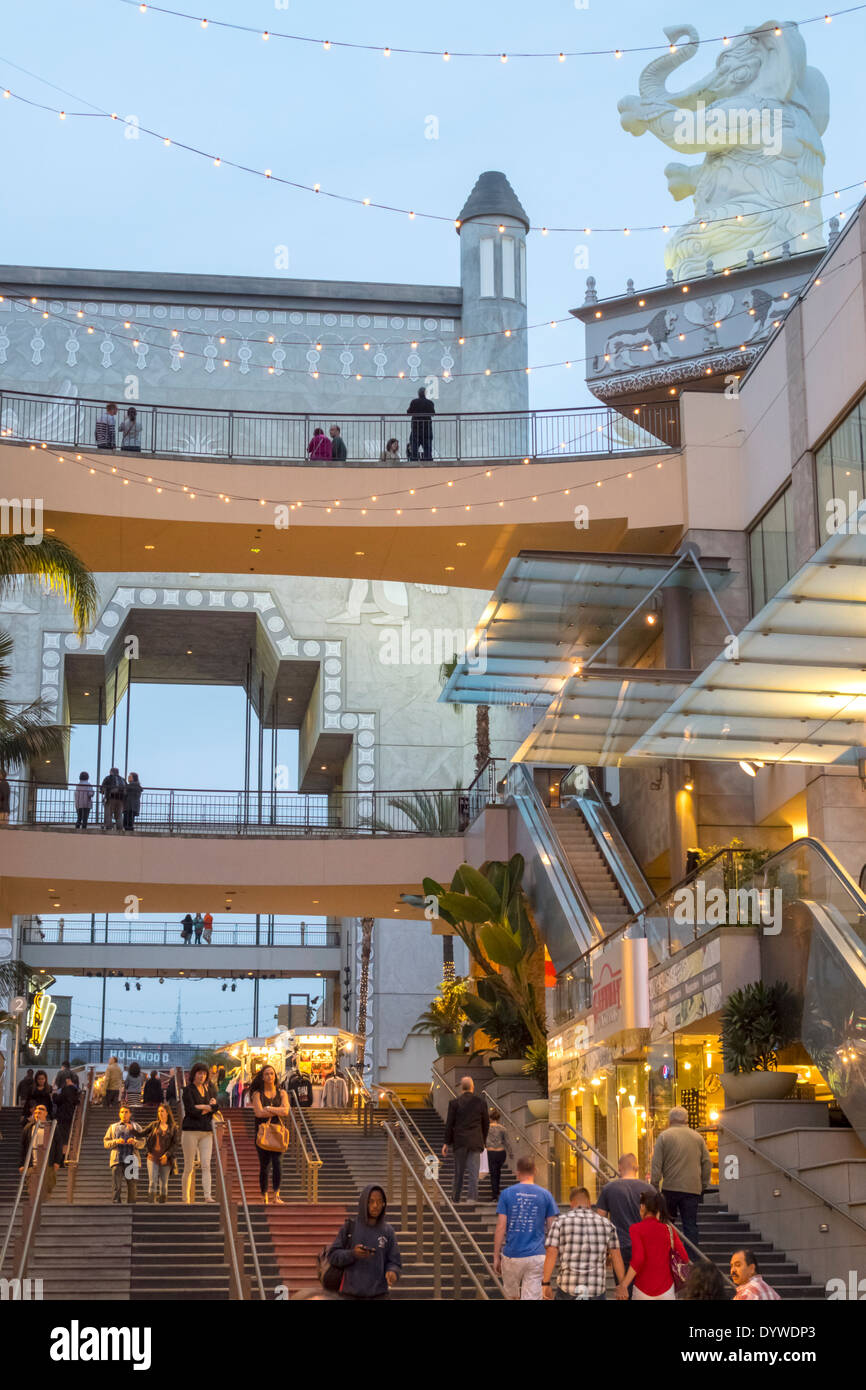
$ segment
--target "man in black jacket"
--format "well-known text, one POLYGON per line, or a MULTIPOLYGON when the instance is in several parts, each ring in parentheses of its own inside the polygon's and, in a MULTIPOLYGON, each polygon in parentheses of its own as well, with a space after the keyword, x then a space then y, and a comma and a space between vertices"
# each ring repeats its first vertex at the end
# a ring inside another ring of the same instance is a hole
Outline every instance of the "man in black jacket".
POLYGON ((425 387, 420 387, 416 397, 410 403, 406 413, 412 416, 410 435, 407 451, 409 461, 428 460, 432 459, 432 417, 435 413, 435 406, 432 400, 428 399, 425 387))
POLYGON ((442 1151, 443 1158, 447 1155, 449 1146, 453 1147, 455 1163, 453 1201, 460 1202, 465 1174, 467 1187, 467 1202, 477 1202, 480 1156, 485 1147, 490 1122, 487 1102, 474 1094, 474 1084, 471 1077, 464 1076, 460 1084, 460 1094, 450 1101, 446 1121, 445 1141, 442 1151))

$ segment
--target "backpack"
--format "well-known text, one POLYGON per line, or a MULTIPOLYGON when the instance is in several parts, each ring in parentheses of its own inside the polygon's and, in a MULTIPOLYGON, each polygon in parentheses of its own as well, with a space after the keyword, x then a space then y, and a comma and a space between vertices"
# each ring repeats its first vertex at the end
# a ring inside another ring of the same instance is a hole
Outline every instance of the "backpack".
MULTIPOLYGON (((333 1292, 339 1291, 342 1281, 344 1270, 330 1264, 327 1247, 322 1249, 317 1257, 317 1270, 318 1278, 322 1286, 326 1291, 333 1292)), ((353 1219, 347 1219, 342 1229, 343 1247, 348 1248, 353 1244, 354 1223, 353 1219)))

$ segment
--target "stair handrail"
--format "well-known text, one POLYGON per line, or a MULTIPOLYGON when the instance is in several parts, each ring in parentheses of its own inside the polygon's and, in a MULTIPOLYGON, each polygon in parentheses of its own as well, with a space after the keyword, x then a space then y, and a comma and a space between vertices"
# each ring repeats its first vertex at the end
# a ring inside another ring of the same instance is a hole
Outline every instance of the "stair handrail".
POLYGON ((346 1066, 345 1070, 353 1089, 354 1095, 357 1099, 358 1125, 363 1124, 365 1133, 372 1130, 373 1124, 373 1114, 376 1104, 373 1094, 363 1077, 359 1068, 355 1066, 346 1066))
POLYGON ((567 785, 577 770, 574 766, 560 781, 560 806, 566 806, 573 801, 611 870, 619 888, 631 911, 641 911, 652 899, 652 890, 646 880, 606 801, 591 780, 584 790, 567 785))
MULTIPOLYGON (((486 1099, 488 1106, 496 1109, 504 1123, 515 1131, 522 1142, 530 1148, 546 1165, 549 1161, 549 1157, 527 1134, 511 1115, 506 1115, 501 1108, 501 1103, 491 1096, 487 1089, 483 1089, 481 1095, 486 1099)), ((435 1070, 435 1064, 431 1069, 433 1080, 433 1086, 440 1084, 448 1091, 452 1098, 456 1098, 457 1094, 445 1078, 435 1070)))
MULTIPOLYGON (((240 1239, 236 1224, 236 1211, 231 1203, 229 1189, 222 1160, 221 1149, 222 1131, 213 1135, 213 1151, 215 1162, 219 1208, 223 1230, 225 1254, 229 1268, 230 1290, 235 1301, 249 1301, 249 1280, 246 1273, 242 1239, 240 1239)), ((241 1184, 241 1194, 243 1197, 243 1188, 241 1184)))
POLYGON ((487 1100, 488 1106, 496 1109, 500 1116, 500 1120, 508 1127, 514 1130, 523 1144, 529 1147, 546 1165, 549 1161, 549 1155, 535 1143, 513 1117, 502 1110, 500 1102, 493 1098, 487 1090, 483 1088, 481 1094, 487 1100))
MULTIPOLYGON (((438 1177, 431 1177, 428 1181, 437 1188, 441 1202, 447 1207, 463 1234, 467 1243, 475 1251, 485 1270, 501 1289, 500 1281, 466 1225, 456 1207, 443 1188, 438 1177)), ((403 1136, 413 1149, 418 1163, 417 1173, 423 1178, 426 1167, 425 1155, 414 1140, 411 1134, 404 1131, 403 1136)), ((383 1121, 383 1129, 389 1131, 402 1156, 403 1151, 399 1149, 399 1137, 387 1121, 383 1121)))
POLYGON ((762 1159, 791 1181, 795 1182, 823 1205, 854 1225, 861 1231, 866 1231, 866 1222, 862 1222, 809 1184, 795 1171, 787 1168, 724 1120, 719 1120, 718 1128, 728 1133, 747 1148, 753 1155, 762 1159))
POLYGON ((5 1235, 0 1253, 0 1275, 2 1273, 9 1245, 11 1241, 15 1222, 21 1202, 24 1188, 30 1169, 36 1136, 35 1126, 33 1131, 13 1202, 5 1235))
POLYGON ((8 1243, 13 1229, 26 1178, 31 1169, 37 1134, 40 1129, 47 1127, 47 1133, 38 1153, 32 1170, 35 1175, 35 1183, 31 1183, 28 1213, 22 1220, 22 1230, 13 1253, 12 1278, 20 1280, 24 1278, 30 1254, 31 1243, 38 1226, 41 1215, 44 1180, 48 1169, 51 1150, 57 1127, 57 1120, 45 1120, 34 1126, 14 1206, 9 1218, 9 1228, 0 1259, 0 1271, 5 1260, 8 1243))
POLYGON ((577 1157, 584 1158, 606 1182, 619 1178, 619 1172, 602 1153, 572 1125, 567 1122, 551 1122, 549 1128, 560 1135, 577 1157))
POLYGON ((387 1100, 393 1111, 396 1122, 412 1131, 416 1140, 431 1155, 436 1156, 434 1150, 399 1096, 389 1088, 379 1088, 381 1097, 387 1100))
POLYGON ((314 1139, 304 1110, 293 1091, 290 1091, 289 1119, 292 1132, 294 1136, 299 1169, 303 1168, 307 1200, 312 1203, 318 1203, 318 1175, 323 1163, 314 1139))
MULTIPOLYGON (((477 1299, 489 1301, 490 1296, 444 1218, 438 1202, 427 1189, 422 1168, 420 1172, 413 1164, 410 1155, 401 1147, 399 1138, 389 1121, 383 1121, 382 1127, 387 1137, 389 1157, 395 1153, 403 1166, 401 1174, 401 1212, 406 1207, 409 1180, 414 1181, 418 1199, 428 1207, 434 1218, 434 1230, 440 1241, 443 1233, 453 1252, 455 1267, 461 1266, 475 1287, 477 1299)), ((435 1185, 482 1262, 484 1271, 496 1290, 504 1295, 503 1285, 436 1180, 435 1185)), ((419 1234, 418 1251, 422 1263, 424 1253, 419 1234)), ((434 1271, 438 1267, 434 1246, 434 1271)))
MULTIPOLYGON (((217 1177, 217 1188, 226 1259, 229 1266, 230 1287, 235 1301, 249 1301, 249 1281, 242 1256, 242 1240, 240 1258, 238 1251, 238 1233, 220 1150, 221 1129, 213 1134, 213 1148, 217 1177)), ((182 1133, 184 1114, 183 1093, 185 1085, 183 1067, 177 1066, 171 1069, 174 1076, 177 1096, 177 1114, 178 1132, 182 1133)), ((241 1202, 246 1206, 243 1184, 238 1166, 239 1189, 241 1202)), ((254 1266, 258 1264, 253 1240, 252 1251, 254 1266)), ((248 1210, 246 1214, 250 1231, 251 1227, 248 1210)), ((261 1287, 260 1270, 258 1276, 261 1287)))
MULTIPOLYGON (((261 1301, 266 1301, 266 1297, 251 1216, 247 1199, 232 1125, 223 1117, 218 1133, 225 1132, 231 1151, 240 1204, 243 1213, 254 1271, 258 1296, 261 1301)), ((213 1146, 219 1151, 219 1141, 213 1146)))
POLYGON ((94 1084, 94 1068, 91 1066, 87 1074, 87 1080, 72 1122, 65 1161, 67 1173, 66 1196, 68 1205, 73 1203, 81 1150, 94 1084))

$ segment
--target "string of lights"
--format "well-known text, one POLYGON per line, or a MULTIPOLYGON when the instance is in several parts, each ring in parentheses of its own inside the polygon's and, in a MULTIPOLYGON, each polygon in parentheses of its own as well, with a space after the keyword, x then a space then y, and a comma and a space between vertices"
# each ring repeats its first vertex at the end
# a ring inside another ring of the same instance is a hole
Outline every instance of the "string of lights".
MULTIPOLYGON (((194 489, 173 479, 138 474, 126 464, 112 465, 93 456, 60 454, 44 442, 39 445, 30 444, 30 451, 40 449, 56 459, 59 464, 70 462, 83 469, 89 475, 113 476, 124 485, 136 484, 153 487, 156 493, 170 492, 186 494, 192 502, 199 497, 226 503, 251 503, 263 506, 288 506, 290 512, 304 509, 332 515, 338 510, 366 517, 371 513, 381 517, 385 512, 374 510, 378 503, 411 497, 442 486, 441 478, 413 488, 401 488, 369 495, 327 499, 315 498, 286 503, 284 498, 255 497, 241 494, 228 495, 203 488, 194 489)), ((605 482, 633 479, 636 474, 663 468, 664 460, 651 460, 645 463, 565 488, 558 487, 508 498, 508 503, 538 503, 539 499, 558 495, 565 496, 603 487, 605 482)), ((506 502, 502 497, 488 502, 466 504, 456 501, 431 506, 417 502, 407 502, 403 507, 387 509, 397 518, 407 514, 425 512, 432 516, 440 513, 481 511, 486 508, 505 508, 506 502)), ((488 469, 462 470, 456 479, 446 479, 445 487, 454 487, 457 481, 473 480, 478 477, 495 478, 503 469, 517 467, 517 459, 488 469)), ((851 257, 833 266, 831 275, 843 270, 857 257, 851 257)), ((813 281, 815 287, 821 287, 824 278, 813 281)))
MULTIPOLYGON (((657 44, 591 49, 561 49, 541 51, 507 51, 502 47, 491 50, 468 50, 449 48, 429 49, 305 36, 203 17, 138 0, 119 0, 122 4, 146 14, 151 12, 194 23, 201 30, 212 28, 250 34, 263 41, 280 40, 319 47, 326 52, 339 49, 375 53, 387 59, 393 56, 431 57, 447 62, 453 59, 484 59, 506 64, 511 59, 551 59, 561 63, 570 58, 602 57, 620 59, 625 55, 677 50, 675 44, 657 44)), ((863 4, 810 16, 796 22, 800 27, 818 23, 831 24, 834 19, 850 16, 866 9, 863 4)), ((728 35, 717 35, 703 42, 720 42, 726 45, 746 35, 746 31, 739 31, 728 35)), ((781 27, 776 25, 776 33, 782 33, 781 27)))
MULTIPOLYGON (((79 309, 74 317, 37 307, 43 302, 39 297, 15 295, 6 284, 0 294, 0 303, 8 300, 39 314, 44 320, 53 320, 76 328, 84 327, 89 335, 99 332, 112 341, 137 349, 147 333, 154 330, 167 334, 170 340, 162 344, 147 339, 147 347, 207 363, 213 359, 211 353, 177 345, 185 336, 211 338, 216 336, 221 346, 227 342, 226 334, 212 335, 193 329, 179 329, 147 324, 143 326, 129 319, 124 320, 124 328, 129 334, 91 323, 84 324, 85 312, 79 309), (142 337, 131 335, 136 328, 142 337)), ((574 357, 524 366, 485 368, 464 372, 442 371, 444 381, 459 381, 476 377, 496 377, 580 366, 596 359, 596 353, 583 357, 574 357)), ((281 364, 280 375, 347 380, 343 370, 328 371, 317 367, 295 367, 281 364)), ((371 375, 357 372, 351 374, 356 381, 404 381, 408 373, 402 371, 371 375)), ((246 362, 247 372, 258 371, 272 376, 276 374, 275 365, 246 362)), ((678 332, 677 340, 683 342, 705 331, 700 324, 678 332)), ((517 335, 517 329, 489 330, 478 337, 511 337, 517 335)), ((745 308, 725 317, 729 325, 736 319, 754 317, 754 310, 745 308)), ((276 342, 273 334, 266 339, 244 336, 243 342, 269 346, 276 342)), ((546 320, 545 324, 551 328, 576 322, 572 315, 562 319, 546 320)), ((701 289, 701 281, 677 286, 684 295, 701 289)), ((441 336, 427 340, 413 340, 408 345, 414 350, 424 341, 442 343, 441 336)), ((837 215, 841 224, 858 204, 852 204, 837 215)), ((642 308, 645 295, 653 291, 643 291, 634 295, 636 305, 642 308)), ((763 258, 772 259, 774 251, 782 251, 784 244, 766 251, 763 258)), ((311 339, 290 344, 281 339, 281 344, 308 347, 311 339)), ((229 369, 235 364, 226 356, 222 361, 223 369, 229 369)), ((604 319, 604 306, 595 309, 596 320, 604 319)), ((368 351, 379 344, 365 340, 363 350, 368 351)), ((458 347, 465 344, 467 336, 461 335, 455 340, 458 347)), ((324 351, 324 339, 315 343, 316 351, 324 351)), ((774 319, 772 327, 778 327, 782 320, 774 319)), ((328 346, 343 347, 342 342, 328 346)), ((603 354, 604 360, 609 360, 610 354, 603 354)), ((398 346, 408 346, 403 339, 398 346)), ((726 268, 722 276, 732 273, 726 268)), ((747 350, 744 342, 739 350, 747 350)), ((781 298, 789 298, 786 291, 781 298)), ((539 322, 534 328, 545 326, 539 322)))
MULTIPOLYGON (((448 214, 425 212, 323 188, 319 182, 310 184, 274 173, 271 168, 261 169, 202 150, 198 147, 156 131, 134 119, 110 112, 77 96, 73 99, 93 107, 88 111, 69 111, 29 98, 7 86, 2 91, 3 99, 16 101, 28 107, 55 115, 62 121, 69 119, 109 120, 124 126, 161 143, 167 148, 175 147, 207 161, 217 168, 226 167, 272 183, 346 204, 398 215, 411 221, 420 220, 449 224, 460 230, 461 220, 448 214)), ((552 233, 574 235, 613 234, 629 236, 636 233, 662 232, 666 234, 692 223, 692 218, 680 223, 645 224, 630 226, 595 225, 553 226, 531 223, 528 227, 544 236, 552 233)), ((812 199, 799 199, 780 204, 768 204, 744 214, 699 220, 699 228, 746 222, 769 212, 811 206, 828 197, 836 197, 857 187, 866 187, 866 180, 857 180, 828 193, 823 193, 812 199)), ((475 225, 491 227, 503 235, 507 230, 507 224, 499 222, 487 222, 474 218, 475 225)))

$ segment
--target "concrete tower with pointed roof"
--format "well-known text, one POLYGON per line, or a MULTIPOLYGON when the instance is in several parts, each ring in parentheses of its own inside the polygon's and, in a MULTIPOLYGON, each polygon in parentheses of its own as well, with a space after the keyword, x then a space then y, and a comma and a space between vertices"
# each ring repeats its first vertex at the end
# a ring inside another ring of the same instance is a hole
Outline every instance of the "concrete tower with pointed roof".
POLYGON ((463 295, 462 331, 466 341, 462 349, 461 372, 478 374, 465 383, 464 399, 476 410, 525 410, 528 405, 526 322, 526 238, 529 228, 529 218, 504 173, 489 170, 480 175, 458 217, 461 248, 461 283, 463 295))

